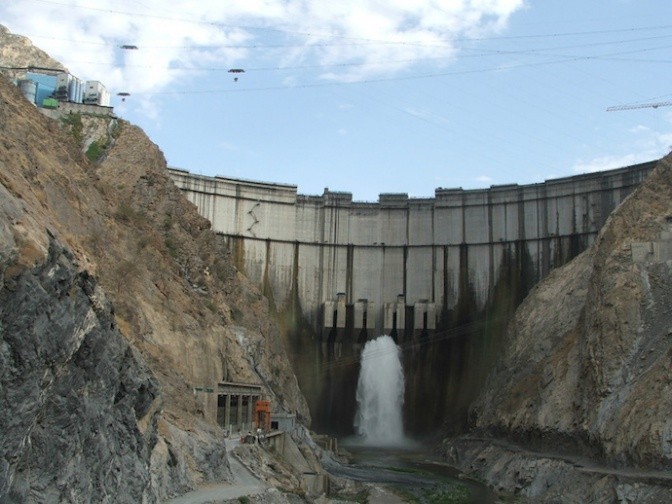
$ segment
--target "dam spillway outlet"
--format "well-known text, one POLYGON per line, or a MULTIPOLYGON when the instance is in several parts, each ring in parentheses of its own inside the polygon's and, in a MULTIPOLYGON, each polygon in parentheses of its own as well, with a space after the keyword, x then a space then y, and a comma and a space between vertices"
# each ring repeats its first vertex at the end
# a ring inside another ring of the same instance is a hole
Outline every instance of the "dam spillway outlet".
POLYGON ((355 420, 355 428, 363 443, 369 446, 386 447, 405 445, 405 438, 403 429, 402 410, 404 398, 404 375, 399 353, 400 349, 390 336, 384 335, 367 342, 361 354, 361 366, 356 395, 358 405, 355 420))

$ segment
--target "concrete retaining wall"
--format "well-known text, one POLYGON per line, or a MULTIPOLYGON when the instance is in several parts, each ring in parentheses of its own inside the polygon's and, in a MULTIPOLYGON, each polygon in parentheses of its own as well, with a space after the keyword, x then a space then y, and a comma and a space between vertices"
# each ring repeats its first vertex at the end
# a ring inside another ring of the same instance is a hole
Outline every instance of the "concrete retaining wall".
POLYGON ((298 196, 296 186, 197 175, 170 168, 170 175, 186 196, 212 224, 215 231, 227 237, 239 264, 248 276, 270 293, 277 307, 282 308, 299 301, 303 317, 320 333, 327 334, 335 317, 324 314, 325 302, 336 302, 338 293, 345 294, 345 304, 354 308, 359 300, 368 301, 348 315, 362 321, 361 306, 365 306, 369 337, 381 334, 385 328, 384 314, 405 295, 405 305, 411 309, 417 304, 430 307, 430 317, 453 310, 467 287, 478 309, 485 305, 504 265, 525 253, 534 282, 590 245, 612 210, 640 183, 656 162, 651 162, 609 171, 552 180, 537 184, 497 186, 482 190, 436 189, 434 198, 413 199, 404 194, 381 194, 377 203, 352 202, 352 194, 326 191, 320 196, 298 196))

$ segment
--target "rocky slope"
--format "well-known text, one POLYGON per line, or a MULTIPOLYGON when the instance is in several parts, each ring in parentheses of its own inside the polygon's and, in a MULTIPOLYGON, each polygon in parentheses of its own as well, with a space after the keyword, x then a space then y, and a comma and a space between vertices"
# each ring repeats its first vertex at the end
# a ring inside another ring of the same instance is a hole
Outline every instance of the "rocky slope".
POLYGON ((510 440, 510 445, 486 443, 473 439, 446 443, 447 456, 497 485, 549 502, 561 495, 580 501, 598 480, 603 484, 592 502, 606 502, 633 497, 637 502, 662 502, 672 500, 672 479, 665 477, 672 465, 672 156, 661 160, 647 180, 610 216, 594 246, 535 287, 516 313, 508 331, 503 358, 489 376, 487 387, 471 410, 476 435, 510 440), (641 485, 641 490, 628 492, 622 485, 641 485), (577 465, 600 469, 596 471, 578 471, 577 465), (518 453, 516 446, 523 446, 534 452, 518 453))
POLYGON ((156 415, 160 405, 158 384, 138 354, 121 336, 117 328, 111 306, 99 284, 87 271, 80 268, 72 252, 45 228, 30 218, 21 200, 0 185, 1 244, 0 263, 3 285, 0 295, 0 361, 2 393, 0 398, 0 495, 2 502, 73 502, 93 500, 102 503, 123 486, 122 501, 141 502, 146 496, 150 482, 149 459, 157 437, 156 415), (89 467, 82 471, 82 462, 89 467))
POLYGON ((194 387, 211 387, 224 378, 264 384, 276 409, 296 413, 307 424, 310 416, 285 354, 265 298, 238 273, 208 224, 182 196, 166 175, 163 155, 141 130, 121 121, 114 145, 100 164, 90 164, 70 132, 26 102, 11 83, 0 76, 0 403, 0 501, 79 502, 152 502, 187 490, 204 481, 225 480, 229 475, 221 430, 214 425, 213 394, 194 395, 194 387))
POLYGON ((45 52, 39 48, 33 45, 32 41, 26 37, 17 34, 13 34, 4 26, 0 25, 0 65, 9 71, 9 75, 14 79, 21 71, 10 70, 14 68, 36 67, 54 69, 67 70, 61 63, 53 59, 45 52))

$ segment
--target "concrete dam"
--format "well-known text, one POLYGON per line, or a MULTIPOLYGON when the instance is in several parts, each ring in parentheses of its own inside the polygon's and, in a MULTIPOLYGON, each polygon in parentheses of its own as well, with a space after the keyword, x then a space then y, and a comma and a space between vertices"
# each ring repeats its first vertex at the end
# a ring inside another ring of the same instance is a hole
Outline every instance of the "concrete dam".
POLYGON ((316 428, 337 434, 350 433, 358 368, 357 356, 363 342, 381 334, 391 335, 403 349, 406 380, 405 425, 412 432, 424 432, 445 425, 466 422, 466 411, 501 343, 501 335, 509 316, 531 287, 550 271, 589 247, 613 209, 636 188, 655 165, 655 161, 617 169, 525 185, 506 185, 474 190, 437 188, 433 198, 409 198, 406 193, 381 194, 375 203, 353 201, 351 193, 325 190, 321 196, 299 195, 295 185, 260 182, 222 177, 208 177, 170 168, 170 177, 228 244, 238 268, 261 287, 280 314, 287 345, 302 388, 310 404, 316 428))

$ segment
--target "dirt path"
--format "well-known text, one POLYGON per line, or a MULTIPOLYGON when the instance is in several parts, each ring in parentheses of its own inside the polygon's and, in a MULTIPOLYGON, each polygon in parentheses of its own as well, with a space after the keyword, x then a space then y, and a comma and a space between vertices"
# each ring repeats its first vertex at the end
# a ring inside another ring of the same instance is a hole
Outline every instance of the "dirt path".
POLYGON ((176 498, 164 501, 164 504, 203 504, 211 502, 237 498, 242 496, 258 494, 264 492, 268 487, 265 483, 254 476, 247 468, 243 466, 231 452, 239 444, 239 440, 227 440, 226 445, 229 463, 234 480, 233 484, 218 484, 205 486, 176 498))

